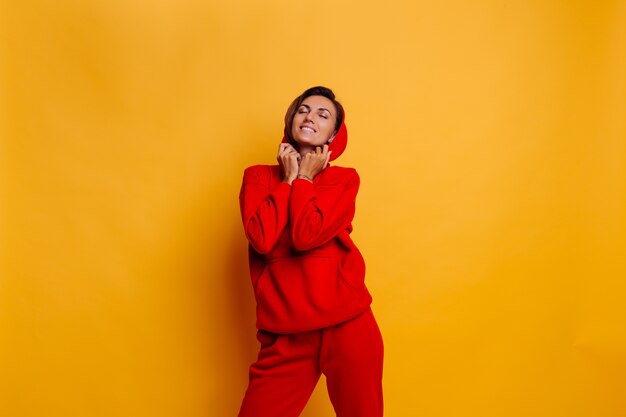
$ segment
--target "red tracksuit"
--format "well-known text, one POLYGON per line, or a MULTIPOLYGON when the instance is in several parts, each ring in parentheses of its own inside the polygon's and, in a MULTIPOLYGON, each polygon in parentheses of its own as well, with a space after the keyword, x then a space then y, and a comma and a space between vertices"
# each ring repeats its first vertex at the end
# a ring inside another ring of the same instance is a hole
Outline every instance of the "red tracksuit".
POLYGON ((245 232, 249 242, 249 257, 251 278, 257 304, 257 338, 261 344, 258 360, 250 366, 250 380, 238 417, 297 417, 304 407, 321 374, 325 374, 330 398, 338 417, 381 417, 383 413, 382 380, 383 341, 370 307, 372 299, 364 283, 365 265, 363 258, 350 237, 360 177, 354 169, 327 165, 312 181, 297 179, 290 185, 282 181, 281 168, 277 165, 257 165, 245 169, 240 196, 240 205, 245 232))

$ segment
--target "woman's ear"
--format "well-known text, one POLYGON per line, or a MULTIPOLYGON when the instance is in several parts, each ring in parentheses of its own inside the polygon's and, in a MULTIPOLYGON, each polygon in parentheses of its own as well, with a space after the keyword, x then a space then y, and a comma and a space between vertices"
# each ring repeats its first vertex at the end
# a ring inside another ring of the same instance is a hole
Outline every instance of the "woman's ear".
POLYGON ((327 144, 329 144, 333 141, 335 137, 337 132, 335 131, 332 136, 328 139, 327 144))

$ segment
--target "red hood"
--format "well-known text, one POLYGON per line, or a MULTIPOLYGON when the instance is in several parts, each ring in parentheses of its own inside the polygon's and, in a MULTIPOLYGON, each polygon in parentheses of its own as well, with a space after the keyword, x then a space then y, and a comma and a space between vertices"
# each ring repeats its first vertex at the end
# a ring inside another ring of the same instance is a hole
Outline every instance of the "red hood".
MULTIPOLYGON (((329 161, 332 161, 339 157, 344 151, 347 145, 347 129, 345 123, 345 111, 342 110, 343 117, 342 118, 342 122, 335 136, 329 145, 329 151, 333 151, 330 156, 329 161)), ((284 131, 284 135, 282 139, 281 143, 287 143, 288 141, 287 134, 288 126, 285 126, 284 131)))

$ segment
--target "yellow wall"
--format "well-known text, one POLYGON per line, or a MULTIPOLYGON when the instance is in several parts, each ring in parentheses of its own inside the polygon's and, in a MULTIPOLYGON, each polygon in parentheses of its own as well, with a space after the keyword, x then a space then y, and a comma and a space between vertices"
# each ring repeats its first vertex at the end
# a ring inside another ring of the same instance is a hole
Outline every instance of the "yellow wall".
MULTIPOLYGON (((372 3, 359 1, 271 2, 95 0, 2 1, 0 204, 0 416, 100 416, 235 416, 247 382, 247 367, 255 356, 254 307, 237 199, 243 168, 254 163, 274 163, 285 109, 293 97, 316 83, 331 86, 345 105, 351 143, 337 164, 357 167, 362 180, 353 235, 368 263, 367 281, 386 344, 384 387, 387 416, 614 417, 626 415, 626 33, 625 1, 391 1, 372 3)), ((332 411, 321 382, 303 416, 331 416, 332 411)))

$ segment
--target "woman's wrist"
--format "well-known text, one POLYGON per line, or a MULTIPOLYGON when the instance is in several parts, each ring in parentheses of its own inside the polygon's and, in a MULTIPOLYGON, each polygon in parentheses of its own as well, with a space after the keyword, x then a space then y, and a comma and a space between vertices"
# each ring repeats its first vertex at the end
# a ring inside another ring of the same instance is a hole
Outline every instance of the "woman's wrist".
POLYGON ((299 173, 297 176, 297 178, 302 179, 309 180, 307 181, 313 182, 313 178, 305 174, 299 173))

